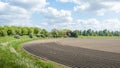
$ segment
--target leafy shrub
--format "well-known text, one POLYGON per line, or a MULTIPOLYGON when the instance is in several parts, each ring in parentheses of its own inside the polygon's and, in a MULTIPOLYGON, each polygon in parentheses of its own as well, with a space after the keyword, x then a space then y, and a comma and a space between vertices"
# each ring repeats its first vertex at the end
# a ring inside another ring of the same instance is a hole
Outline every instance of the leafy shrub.
POLYGON ((39 34, 37 34, 36 37, 41 37, 41 35, 39 34))
POLYGON ((5 37, 3 36, 7 36, 7 32, 4 30, 0 30, 0 36, 5 37))
POLYGON ((76 32, 72 32, 71 37, 78 38, 78 34, 76 32))
POLYGON ((67 38, 69 36, 65 35, 64 34, 64 38, 67 38))
POLYGON ((30 36, 28 37, 33 38, 33 35, 31 34, 28 35, 30 36))
POLYGON ((14 38, 19 39, 20 39, 20 36, 18 35, 14 35, 14 38))
POLYGON ((47 37, 43 34, 41 34, 41 37, 43 38, 47 37))

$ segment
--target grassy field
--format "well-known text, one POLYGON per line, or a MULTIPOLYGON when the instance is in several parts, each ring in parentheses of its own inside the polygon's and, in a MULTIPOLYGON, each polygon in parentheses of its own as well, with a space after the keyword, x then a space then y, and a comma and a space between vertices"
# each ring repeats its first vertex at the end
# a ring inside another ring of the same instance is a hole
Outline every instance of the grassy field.
POLYGON ((32 56, 24 52, 21 48, 21 44, 29 41, 35 40, 39 39, 35 37, 33 38, 32 39, 27 36, 21 36, 20 39, 15 39, 15 38, 11 36, 9 37, 0 37, 0 68, 54 68, 54 65, 50 62, 46 62, 34 57, 35 56, 32 56))

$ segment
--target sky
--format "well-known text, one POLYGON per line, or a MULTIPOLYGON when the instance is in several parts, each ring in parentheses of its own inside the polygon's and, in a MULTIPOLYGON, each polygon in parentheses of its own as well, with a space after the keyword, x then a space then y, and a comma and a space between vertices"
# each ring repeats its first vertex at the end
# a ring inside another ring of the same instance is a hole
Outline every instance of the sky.
POLYGON ((100 30, 107 29, 113 31, 120 31, 120 0, 0 0, 0 25, 2 26, 6 25, 23 26, 37 27, 44 28, 48 30, 50 30, 54 28, 59 29, 63 29, 80 30, 88 30, 86 29, 100 30))

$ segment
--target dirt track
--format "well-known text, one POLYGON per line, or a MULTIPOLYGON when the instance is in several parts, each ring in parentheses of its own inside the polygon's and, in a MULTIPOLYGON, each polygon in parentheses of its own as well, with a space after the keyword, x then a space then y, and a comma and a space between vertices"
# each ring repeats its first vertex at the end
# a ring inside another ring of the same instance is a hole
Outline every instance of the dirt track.
POLYGON ((59 39, 55 40, 41 41, 35 41, 28 43, 24 44, 23 47, 24 49, 33 54, 50 60, 66 65, 73 67, 86 68, 120 68, 120 44, 119 39, 61 39, 57 40, 59 39), (100 45, 98 44, 101 44, 101 46, 100 48, 100 45), (114 47, 113 45, 114 43, 115 45, 114 47), (106 47, 104 48, 102 48, 102 47, 106 47), (113 49, 111 48, 112 46, 113 48, 113 49), (117 51, 116 49, 117 47, 117 51), (111 43, 112 41, 112 44, 111 43), (86 46, 83 46, 84 45, 86 46))

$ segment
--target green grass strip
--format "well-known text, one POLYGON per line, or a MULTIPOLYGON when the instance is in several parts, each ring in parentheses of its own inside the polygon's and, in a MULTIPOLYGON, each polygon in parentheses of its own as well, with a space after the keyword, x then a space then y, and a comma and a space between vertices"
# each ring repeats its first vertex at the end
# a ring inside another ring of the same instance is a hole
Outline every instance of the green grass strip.
POLYGON ((39 39, 35 37, 33 38, 32 39, 27 36, 21 36, 21 37, 20 39, 16 39, 11 36, 9 37, 0 37, 0 68, 54 68, 54 65, 50 62, 46 62, 39 59, 31 55, 24 52, 21 48, 21 44, 22 44, 29 41, 35 40, 39 39))

